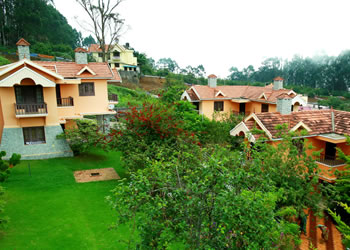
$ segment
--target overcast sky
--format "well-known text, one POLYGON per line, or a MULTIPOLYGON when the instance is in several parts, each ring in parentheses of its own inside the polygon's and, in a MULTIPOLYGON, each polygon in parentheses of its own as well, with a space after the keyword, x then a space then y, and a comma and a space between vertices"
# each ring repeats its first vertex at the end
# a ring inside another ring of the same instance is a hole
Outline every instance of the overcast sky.
MULTIPOLYGON (((212 73, 225 78, 229 73, 229 68, 234 65, 240 69, 251 64, 258 67, 265 58, 274 57, 290 58, 295 54, 306 56, 312 56, 318 54, 338 55, 342 51, 350 48, 350 34, 349 30, 350 22, 350 0, 212 0, 126 0, 120 5, 119 12, 130 27, 129 31, 121 38, 121 43, 129 42, 131 46, 157 60, 164 57, 169 57, 173 59, 182 67, 189 65, 196 66, 203 64, 208 75, 212 73)), ((75 15, 84 20, 85 14, 81 7, 73 0, 55 0, 56 7, 67 19, 72 26, 82 31, 74 17, 75 15)))

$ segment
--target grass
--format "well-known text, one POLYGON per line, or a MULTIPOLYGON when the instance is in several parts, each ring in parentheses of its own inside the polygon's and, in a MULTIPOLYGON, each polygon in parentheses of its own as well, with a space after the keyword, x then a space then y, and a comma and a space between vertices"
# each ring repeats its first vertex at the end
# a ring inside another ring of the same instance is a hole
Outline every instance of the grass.
POLYGON ((63 158, 43 160, 23 161, 13 169, 10 177, 4 184, 6 191, 6 215, 11 217, 7 227, 0 236, 0 249, 123 249, 125 245, 118 241, 128 238, 130 234, 128 226, 122 226, 117 229, 109 230, 110 226, 114 223, 115 215, 109 205, 105 202, 105 198, 116 185, 117 180, 85 183, 76 183, 73 174, 74 170, 114 167, 121 178, 126 177, 120 161, 120 153, 116 152, 108 153, 98 151, 72 158, 63 158), (31 176, 29 174, 28 164, 30 164, 31 176))

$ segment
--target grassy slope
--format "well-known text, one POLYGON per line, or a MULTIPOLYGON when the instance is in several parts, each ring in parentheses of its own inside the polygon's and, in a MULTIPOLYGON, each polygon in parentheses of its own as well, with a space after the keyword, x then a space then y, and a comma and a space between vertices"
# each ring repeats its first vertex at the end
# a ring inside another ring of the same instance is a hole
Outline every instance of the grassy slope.
POLYGON ((110 190, 115 186, 116 181, 109 181, 85 183, 76 183, 72 172, 77 170, 110 167, 114 167, 122 178, 125 174, 120 164, 120 153, 109 153, 97 152, 93 154, 88 154, 73 158, 65 158, 44 160, 24 161, 14 168, 9 179, 4 185, 7 190, 7 200, 6 213, 10 218, 10 222, 4 234, 0 236, 0 249, 122 249, 121 244, 118 240, 123 239, 129 235, 128 228, 123 226, 117 230, 108 230, 109 225, 113 224, 114 213, 106 203, 104 197, 110 194, 110 190), (31 167, 32 177, 28 175, 28 163, 31 167))

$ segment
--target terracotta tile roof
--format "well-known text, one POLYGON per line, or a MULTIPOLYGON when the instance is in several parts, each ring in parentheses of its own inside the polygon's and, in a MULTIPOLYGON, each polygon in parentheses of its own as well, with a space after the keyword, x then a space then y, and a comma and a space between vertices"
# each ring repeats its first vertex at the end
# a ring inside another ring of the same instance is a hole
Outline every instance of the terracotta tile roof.
MULTIPOLYGON (((261 98, 262 94, 264 93, 267 99, 266 100, 268 102, 277 103, 277 97, 282 94, 287 94, 291 91, 287 89, 273 90, 273 85, 270 84, 264 87, 252 86, 243 86, 239 85, 233 86, 217 86, 216 88, 212 88, 207 85, 194 85, 193 87, 199 95, 200 99, 220 99, 225 98, 229 99, 238 98, 244 98, 254 100, 258 100, 262 101, 266 99, 261 98), (220 91, 226 96, 222 97, 222 96, 215 97, 215 94, 220 91)), ((293 97, 296 95, 292 94, 291 97, 293 97)))
POLYGON ((109 79, 108 82, 121 82, 121 78, 119 72, 114 68, 115 69, 111 69, 113 73, 114 76, 113 77, 110 81, 109 79))
POLYGON ((277 99, 292 99, 292 97, 286 93, 283 93, 279 95, 278 94, 277 99))
POLYGON ((285 80, 281 77, 279 76, 273 79, 275 81, 281 81, 285 80))
POLYGON ((188 90, 186 91, 189 96, 190 97, 192 101, 196 101, 199 100, 199 99, 195 93, 191 88, 190 90, 188 90))
MULTIPOLYGON (((88 52, 102 52, 102 50, 99 44, 91 44, 88 49, 88 52)), ((116 44, 115 45, 111 45, 111 47, 113 47, 118 48, 122 51, 126 49, 123 46, 116 44)), ((106 44, 105 47, 105 51, 107 51, 108 50, 108 46, 110 46, 106 44)), ((110 48, 112 49, 114 48, 110 48)))
MULTIPOLYGON (((257 117, 271 134, 273 138, 277 138, 278 131, 275 127, 280 124, 288 124, 289 130, 291 129, 300 122, 302 122, 312 130, 308 132, 311 136, 312 135, 331 133, 344 134, 350 135, 350 112, 335 110, 334 111, 335 130, 332 132, 332 125, 331 110, 310 110, 306 111, 293 112, 288 115, 282 115, 278 112, 268 113, 262 113, 256 114, 257 117)), ((245 122, 246 126, 251 130, 254 126, 255 122, 253 118, 249 119, 251 120, 245 122)))
POLYGON ((30 43, 28 42, 23 38, 22 38, 15 44, 18 46, 30 46, 30 43))
POLYGON ((217 76, 213 74, 212 74, 207 77, 209 78, 217 78, 217 76))
POLYGON ((48 69, 53 71, 54 65, 56 69, 55 73, 57 73, 65 78, 80 78, 84 77, 91 78, 113 78, 113 75, 110 68, 109 69, 108 63, 103 63, 91 62, 87 64, 78 64, 74 62, 68 62, 48 61, 32 61, 35 63, 48 69), (88 66, 96 75, 85 74, 77 75, 85 66, 88 66))
POLYGON ((89 52, 85 49, 80 47, 77 48, 73 51, 78 52, 82 52, 86 53, 89 52))

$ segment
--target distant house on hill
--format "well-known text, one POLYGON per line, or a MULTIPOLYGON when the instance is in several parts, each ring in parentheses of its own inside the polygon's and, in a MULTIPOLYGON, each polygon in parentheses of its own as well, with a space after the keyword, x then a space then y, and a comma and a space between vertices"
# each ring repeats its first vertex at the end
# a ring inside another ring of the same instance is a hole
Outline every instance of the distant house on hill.
POLYGON ((311 156, 314 151, 321 151, 320 157, 314 158, 322 172, 319 177, 324 181, 333 182, 336 178, 334 174, 336 170, 343 170, 346 165, 344 161, 338 158, 338 154, 337 149, 341 149, 346 155, 350 155, 350 145, 347 144, 345 135, 350 136, 350 112, 334 110, 315 110, 295 112, 291 112, 289 108, 293 99, 287 97, 279 100, 277 104, 279 112, 252 114, 230 131, 231 136, 245 136, 250 143, 255 143, 262 134, 253 134, 252 131, 255 128, 263 131, 263 135, 265 136, 268 143, 273 144, 278 144, 281 139, 275 125, 283 124, 287 124, 288 130, 292 131, 307 130, 307 135, 301 137, 307 139, 306 151, 307 155, 311 156), (313 146, 311 150, 308 146, 311 144, 313 146))
MULTIPOLYGON (((112 46, 111 52, 106 55, 106 60, 112 69, 116 68, 114 69, 125 71, 138 71, 137 60, 137 59, 133 54, 134 51, 123 46, 118 44, 114 44, 116 45, 106 45, 106 51, 108 50, 108 46, 112 46)), ((89 48, 88 47, 88 51, 96 61, 97 62, 103 62, 103 57, 102 50, 99 44, 91 44, 89 48)))
POLYGON ((232 112, 247 115, 254 113, 274 112, 277 111, 277 106, 278 96, 285 95, 292 98, 291 106, 288 108, 293 111, 298 111, 299 106, 306 106, 307 100, 293 91, 283 88, 283 78, 279 77, 275 78, 274 83, 264 87, 250 86, 217 86, 217 77, 214 75, 208 75, 208 85, 194 85, 183 93, 180 100, 186 100, 192 102, 196 107, 200 114, 203 114, 209 118, 212 118, 214 113, 229 114, 232 112))
POLYGON ((113 100, 109 101, 107 87, 107 81, 121 81, 118 71, 112 71, 107 63, 88 63, 86 50, 82 48, 75 49, 75 62, 39 61, 30 61, 30 43, 21 38, 17 43, 18 49, 19 61, 9 64, 0 67, 0 150, 8 151, 9 156, 13 153, 20 153, 24 159, 36 159, 71 156, 72 152, 65 140, 55 138, 64 129, 68 129, 75 125, 74 119, 79 119, 87 115, 96 115, 97 119, 102 122, 104 116, 115 114, 112 108, 113 100))

